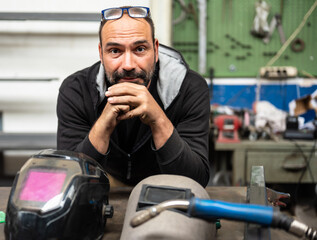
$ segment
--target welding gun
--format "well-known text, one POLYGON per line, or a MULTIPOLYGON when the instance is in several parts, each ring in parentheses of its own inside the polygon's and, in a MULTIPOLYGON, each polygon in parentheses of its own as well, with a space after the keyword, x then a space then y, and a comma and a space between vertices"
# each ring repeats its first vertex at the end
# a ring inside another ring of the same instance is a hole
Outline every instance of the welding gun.
POLYGON ((221 201, 201 199, 192 197, 190 200, 169 200, 153 206, 142 211, 133 218, 130 223, 133 228, 147 221, 161 213, 162 211, 173 208, 185 210, 189 216, 209 220, 222 219, 226 219, 251 223, 259 224, 263 226, 282 229, 298 237, 306 237, 306 239, 317 240, 317 231, 298 221, 284 214, 270 206, 250 204, 232 203, 221 201))

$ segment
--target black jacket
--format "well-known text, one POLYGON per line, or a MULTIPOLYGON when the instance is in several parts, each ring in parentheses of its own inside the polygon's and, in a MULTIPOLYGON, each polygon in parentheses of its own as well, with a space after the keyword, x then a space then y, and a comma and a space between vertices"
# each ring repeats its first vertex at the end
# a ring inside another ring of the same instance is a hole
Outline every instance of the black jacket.
POLYGON ((149 90, 161 107, 174 126, 175 130, 164 146, 157 150, 153 146, 150 128, 137 120, 130 124, 123 126, 118 125, 112 135, 110 141, 109 150, 106 155, 100 154, 89 141, 88 134, 93 125, 100 115, 107 100, 104 96, 104 92, 107 88, 104 78, 104 69, 99 62, 90 67, 77 72, 65 79, 60 87, 57 106, 58 126, 57 145, 58 149, 82 152, 90 156, 100 162, 107 172, 123 182, 134 185, 148 176, 161 173, 182 175, 192 178, 204 186, 208 184, 209 176, 208 145, 210 101, 208 87, 205 80, 199 75, 188 68, 181 55, 173 49, 160 45, 159 50, 159 75, 155 87, 151 86, 149 90), (133 126, 134 143, 130 149, 125 148, 124 129, 128 126, 133 126))

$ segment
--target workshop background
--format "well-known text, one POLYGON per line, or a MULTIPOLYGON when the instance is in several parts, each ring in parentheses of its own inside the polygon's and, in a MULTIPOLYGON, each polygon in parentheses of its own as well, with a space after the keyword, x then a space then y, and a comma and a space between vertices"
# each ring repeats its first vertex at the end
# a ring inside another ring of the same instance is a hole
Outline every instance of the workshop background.
POLYGON ((34 0, 28 1, 12 0, 1 3, 0 18, 0 185, 10 185, 14 176, 28 158, 42 148, 55 148, 57 120, 55 111, 58 89, 62 81, 69 75, 98 61, 98 32, 100 17, 100 10, 110 7, 126 5, 141 5, 151 7, 152 14, 156 27, 156 36, 162 44, 174 47, 181 52, 191 68, 204 76, 210 88, 211 115, 210 120, 210 145, 211 179, 209 185, 247 185, 250 181, 250 170, 253 165, 264 165, 266 181, 270 184, 293 184, 307 187, 311 193, 316 192, 317 166, 315 131, 317 56, 317 19, 316 0, 246 0, 242 1, 226 0, 172 0, 154 1, 141 0, 91 1, 34 0))
POLYGON ((291 199, 287 200, 287 210, 296 217, 303 218, 313 226, 317 226, 316 216, 317 202, 317 160, 316 151, 317 71, 317 0, 159 0, 119 0, 113 1, 57 0, 2 1, 0 9, 0 186, 11 186, 14 176, 29 157, 42 149, 56 147, 56 132, 57 128, 56 103, 59 86, 67 76, 98 61, 98 32, 101 10, 106 8, 127 5, 150 6, 159 42, 175 48, 182 53, 190 67, 204 76, 210 89, 210 151, 209 155, 211 168, 210 186, 249 186, 251 181, 251 170, 253 166, 263 166, 267 186, 275 190, 291 194, 291 199))

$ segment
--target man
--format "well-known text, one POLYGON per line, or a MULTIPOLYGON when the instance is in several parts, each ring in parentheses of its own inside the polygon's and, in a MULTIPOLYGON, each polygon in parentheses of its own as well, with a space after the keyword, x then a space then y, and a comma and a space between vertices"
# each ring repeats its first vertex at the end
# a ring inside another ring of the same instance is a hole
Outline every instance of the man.
POLYGON ((84 153, 97 160, 114 179, 125 184, 134 185, 146 177, 156 174, 175 174, 187 176, 206 186, 209 179, 208 146, 209 116, 209 92, 206 82, 201 76, 190 70, 180 54, 174 50, 158 44, 158 40, 154 38, 154 28, 149 9, 145 7, 123 7, 102 10, 103 19, 100 26, 99 35, 100 40, 99 47, 100 62, 90 67, 75 73, 64 80, 59 93, 57 108, 58 124, 58 149, 71 150, 84 153))

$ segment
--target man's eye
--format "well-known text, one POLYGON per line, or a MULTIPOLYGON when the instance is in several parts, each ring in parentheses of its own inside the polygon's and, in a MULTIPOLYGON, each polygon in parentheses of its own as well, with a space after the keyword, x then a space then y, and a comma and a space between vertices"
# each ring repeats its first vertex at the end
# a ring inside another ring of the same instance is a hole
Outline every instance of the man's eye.
POLYGON ((139 47, 135 49, 137 50, 136 51, 140 53, 145 51, 145 48, 143 47, 139 47))
POLYGON ((110 49, 109 52, 113 54, 118 54, 120 52, 119 49, 110 49))

